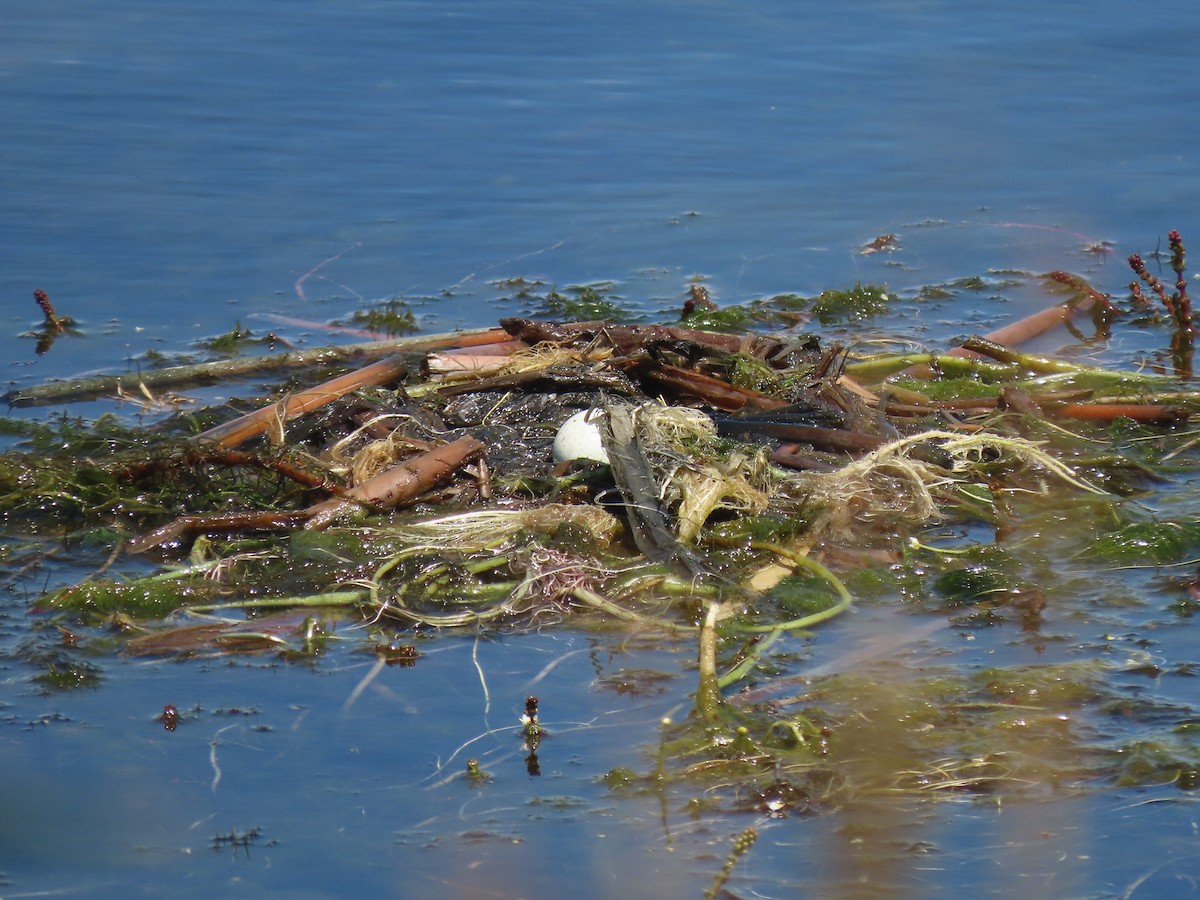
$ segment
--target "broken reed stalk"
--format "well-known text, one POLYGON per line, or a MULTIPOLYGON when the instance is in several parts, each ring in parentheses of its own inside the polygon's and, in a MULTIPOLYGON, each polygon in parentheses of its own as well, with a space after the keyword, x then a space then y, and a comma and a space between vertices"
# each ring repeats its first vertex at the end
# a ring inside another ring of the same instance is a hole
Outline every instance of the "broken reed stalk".
POLYGON ((221 447, 232 448, 296 417, 309 412, 363 387, 383 385, 399 378, 407 372, 407 356, 398 354, 343 375, 319 385, 288 396, 278 402, 259 409, 201 433, 193 439, 199 443, 211 443, 221 447))
POLYGON ((415 497, 447 481, 459 468, 486 452, 486 446, 480 441, 468 435, 404 461, 386 470, 347 492, 343 498, 336 498, 313 506, 306 511, 310 517, 305 527, 309 529, 326 528, 337 517, 362 502, 378 508, 390 508, 415 497))
POLYGON ((209 516, 183 516, 128 542, 126 546, 129 553, 136 554, 170 541, 203 532, 288 528, 302 524, 309 529, 325 528, 338 517, 360 504, 381 508, 389 508, 412 499, 448 480, 458 468, 485 451, 485 445, 473 437, 464 436, 450 444, 443 445, 397 464, 345 493, 342 497, 325 501, 296 512, 272 512, 252 511, 209 516))
POLYGON ((1188 414, 1186 410, 1176 406, 1156 404, 1115 403, 1069 403, 1056 406, 1047 404, 1045 410, 1049 415, 1087 421, 1110 423, 1119 418, 1128 419, 1143 424, 1165 425, 1169 426, 1179 424, 1187 420, 1188 414))
POLYGON ((326 347, 254 357, 240 358, 115 375, 101 375, 54 382, 8 392, 3 399, 8 405, 22 407, 88 400, 126 390, 134 393, 141 386, 152 389, 188 384, 209 383, 228 378, 252 376, 287 369, 374 358, 404 351, 417 351, 511 340, 507 332, 499 328, 485 328, 332 347, 326 347))
MULTIPOLYGON (((1046 274, 1046 279, 1069 287, 1077 293, 1073 300, 1051 306, 986 334, 983 339, 996 344, 1019 345, 1027 342, 1070 320, 1077 313, 1089 311, 1098 303, 1103 304, 1109 312, 1115 311, 1107 296, 1093 288, 1084 279, 1070 273, 1057 270, 1046 274)), ((969 351, 964 348, 956 348, 950 351, 951 355, 969 355, 969 351)))
MULTIPOLYGON (((1069 321, 1077 313, 1089 311, 1098 304, 1103 304, 1110 315, 1116 312, 1108 297, 1091 286, 1082 278, 1071 273, 1056 270, 1046 274, 1045 278, 1053 282, 1067 286, 1075 292, 1075 297, 1065 303, 1058 303, 1009 324, 984 335, 982 339, 998 345, 1020 345, 1040 336, 1069 321)), ((923 359, 914 359, 913 364, 903 370, 911 375, 928 378, 931 374, 930 363, 923 359)), ((978 358, 979 354, 965 346, 959 346, 936 358, 943 361, 947 357, 978 358)), ((847 367, 847 372, 861 378, 866 377, 865 372, 852 365, 847 367)))

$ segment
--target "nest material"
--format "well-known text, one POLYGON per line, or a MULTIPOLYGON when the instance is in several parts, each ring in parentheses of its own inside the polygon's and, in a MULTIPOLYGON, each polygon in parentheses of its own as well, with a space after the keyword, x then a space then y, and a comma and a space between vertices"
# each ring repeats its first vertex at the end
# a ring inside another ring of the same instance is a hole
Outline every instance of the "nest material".
POLYGON ((406 541, 415 544, 426 544, 468 552, 496 546, 521 532, 552 534, 565 525, 576 527, 587 533, 596 549, 604 549, 619 537, 622 526, 617 518, 600 506, 550 503, 535 507, 479 510, 401 526, 394 532, 406 541))
POLYGON ((924 525, 938 520, 941 515, 936 493, 940 488, 964 484, 969 472, 986 456, 1009 458, 1033 471, 1062 480, 1086 491, 1101 494, 1105 492, 1076 477, 1069 467, 1052 457, 1032 441, 983 433, 966 436, 951 432, 931 430, 894 441, 832 472, 805 472, 792 479, 808 500, 827 509, 826 524, 836 533, 847 535, 857 523, 868 523, 876 528, 924 525), (935 442, 954 463, 949 469, 913 457, 914 447, 935 442))
POLYGON ((637 443, 650 465, 662 506, 675 509, 678 539, 685 544, 692 543, 713 512, 721 508, 761 514, 767 507, 771 481, 765 451, 754 454, 738 450, 730 451, 718 446, 716 425, 710 417, 697 409, 649 403, 632 408, 632 416, 637 443))

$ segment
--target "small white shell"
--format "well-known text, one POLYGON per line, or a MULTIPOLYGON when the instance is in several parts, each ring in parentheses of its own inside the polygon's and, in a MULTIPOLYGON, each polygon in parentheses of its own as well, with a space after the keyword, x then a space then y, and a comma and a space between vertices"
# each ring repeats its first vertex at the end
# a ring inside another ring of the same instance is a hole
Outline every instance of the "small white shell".
POLYGON ((610 461, 604 448, 598 423, 603 419, 603 410, 595 408, 572 414, 563 424, 558 431, 554 440, 552 453, 555 463, 583 459, 606 463, 610 461))

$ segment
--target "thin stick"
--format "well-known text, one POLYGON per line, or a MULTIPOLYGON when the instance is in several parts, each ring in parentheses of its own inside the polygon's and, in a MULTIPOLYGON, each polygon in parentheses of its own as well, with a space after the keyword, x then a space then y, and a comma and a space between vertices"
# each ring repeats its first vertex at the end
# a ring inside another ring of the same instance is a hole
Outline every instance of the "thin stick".
POLYGON ((327 347, 255 357, 241 358, 141 372, 97 376, 47 383, 29 388, 10 391, 2 399, 11 406, 29 406, 87 400, 124 390, 137 391, 140 385, 153 389, 190 383, 201 383, 286 369, 348 361, 358 358, 375 358, 402 351, 417 351, 456 346, 470 346, 474 343, 492 343, 511 339, 503 329, 488 328, 421 336, 414 336, 335 347, 327 347))
POLYGON ((210 742, 210 763, 214 772, 214 776, 210 786, 210 789, 214 794, 222 778, 222 771, 217 761, 217 749, 219 745, 219 738, 223 733, 239 726, 237 725, 227 725, 216 732, 210 742))
POLYGON ((294 289, 299 299, 304 302, 307 299, 304 288, 305 282, 324 268, 330 264, 338 260, 350 252, 362 246, 362 242, 358 241, 341 251, 317 264, 297 279, 294 284, 294 289))

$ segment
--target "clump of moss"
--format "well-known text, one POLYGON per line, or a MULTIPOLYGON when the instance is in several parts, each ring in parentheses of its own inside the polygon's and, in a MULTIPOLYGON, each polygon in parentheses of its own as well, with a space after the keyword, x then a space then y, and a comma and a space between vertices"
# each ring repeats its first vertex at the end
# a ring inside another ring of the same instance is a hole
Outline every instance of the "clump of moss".
POLYGON ((122 613, 137 618, 151 619, 163 617, 184 605, 210 603, 220 586, 214 582, 198 584, 172 580, 139 579, 134 581, 97 580, 85 581, 63 589, 51 595, 47 602, 51 608, 105 616, 114 613, 122 613))
POLYGON ((391 298, 369 309, 355 311, 350 318, 351 324, 370 331, 391 336, 400 336, 415 333, 419 327, 411 306, 404 300, 399 298, 391 298))
POLYGON ((856 284, 851 290, 827 290, 818 295, 812 302, 811 309, 814 316, 824 325, 841 324, 852 324, 884 313, 891 298, 884 286, 856 284))
POLYGON ((46 670, 32 678, 34 682, 42 685, 51 690, 69 690, 96 686, 100 680, 100 672, 96 667, 85 663, 71 662, 73 663, 51 663, 46 670))
POLYGON ((1012 576, 996 568, 983 564, 975 563, 949 570, 937 578, 934 585, 935 591, 944 598, 948 606, 957 606, 968 605, 1010 592, 1017 586, 1012 576))
POLYGON ((225 356, 233 356, 245 350, 264 346, 271 347, 280 341, 272 332, 261 336, 256 336, 251 330, 238 323, 230 331, 225 334, 198 342, 200 347, 211 352, 225 356))
POLYGON ((753 311, 737 304, 714 309, 697 309, 689 313, 680 322, 685 327, 701 330, 728 333, 742 333, 753 327, 761 320, 762 316, 753 311))
POLYGON ((698 309, 688 314, 682 322, 686 327, 725 332, 743 332, 753 327, 793 325, 814 317, 823 325, 852 324, 883 313, 894 298, 884 286, 856 284, 849 290, 828 290, 810 298, 795 294, 782 294, 753 301, 745 305, 729 305, 716 309, 698 309))
POLYGON ((1145 521, 1131 523, 1103 535, 1094 542, 1085 555, 1114 566, 1167 564, 1180 562, 1200 550, 1200 523, 1183 523, 1168 521, 1145 521))
POLYGON ((535 291, 523 291, 519 299, 523 300, 524 312, 529 315, 565 321, 590 321, 629 322, 639 317, 621 301, 625 299, 618 294, 616 283, 606 281, 582 285, 571 285, 560 290, 552 287, 540 294, 535 291))
POLYGON ((1162 740, 1139 740, 1118 748, 1113 755, 1117 771, 1115 780, 1117 785, 1124 787, 1134 787, 1174 783, 1179 789, 1191 791, 1200 786, 1200 750, 1195 743, 1195 735, 1182 727, 1162 740))

